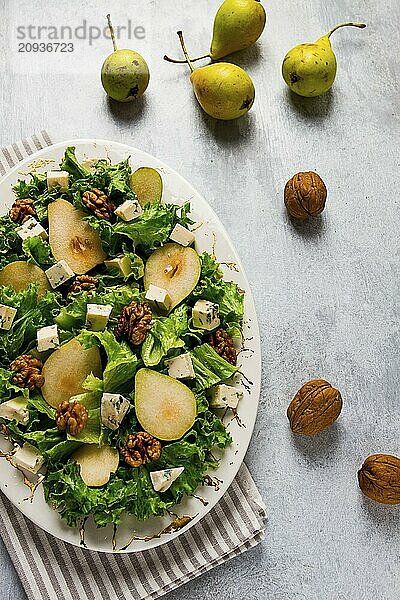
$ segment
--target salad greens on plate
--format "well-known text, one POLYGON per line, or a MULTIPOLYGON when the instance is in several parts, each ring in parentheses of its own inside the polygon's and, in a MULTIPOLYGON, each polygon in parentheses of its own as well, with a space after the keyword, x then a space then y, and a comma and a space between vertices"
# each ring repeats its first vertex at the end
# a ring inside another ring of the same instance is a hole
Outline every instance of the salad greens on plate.
POLYGON ((203 484, 206 472, 219 465, 212 451, 225 448, 233 442, 222 420, 225 411, 235 411, 243 393, 234 380, 238 371, 235 341, 241 338, 244 309, 244 292, 233 282, 225 280, 217 262, 209 253, 197 254, 189 202, 181 206, 162 202, 160 196, 149 202, 149 190, 136 189, 129 159, 113 165, 106 159, 78 161, 73 147, 68 147, 58 171, 32 172, 13 187, 16 199, 8 214, 0 218, 0 419, 3 431, 16 445, 8 460, 25 473, 42 474, 45 498, 71 527, 79 525, 86 516, 92 516, 97 526, 119 523, 125 511, 140 520, 162 515, 203 484))

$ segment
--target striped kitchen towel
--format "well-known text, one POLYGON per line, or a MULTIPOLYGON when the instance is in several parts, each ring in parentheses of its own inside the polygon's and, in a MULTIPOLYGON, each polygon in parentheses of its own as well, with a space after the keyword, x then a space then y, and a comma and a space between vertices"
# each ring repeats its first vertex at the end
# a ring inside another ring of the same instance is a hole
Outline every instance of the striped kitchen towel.
MULTIPOLYGON (((255 546, 264 538, 265 524, 265 506, 246 466, 243 464, 231 486, 219 502, 202 520, 180 536, 161 546, 133 554, 108 554, 91 551, 76 547, 55 538, 34 525, 15 508, 4 495, 0 494, 0 533, 23 585, 29 600, 109 600, 158 598, 207 571, 255 546)), ((0 150, 0 174, 3 175, 19 161, 52 142, 48 132, 44 132, 0 150)))

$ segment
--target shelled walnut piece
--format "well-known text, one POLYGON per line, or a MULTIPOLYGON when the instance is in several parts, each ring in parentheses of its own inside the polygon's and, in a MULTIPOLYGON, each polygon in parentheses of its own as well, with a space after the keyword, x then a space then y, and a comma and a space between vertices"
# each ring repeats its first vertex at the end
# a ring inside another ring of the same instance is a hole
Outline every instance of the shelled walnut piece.
POLYGON ((234 345, 233 339, 228 332, 221 328, 219 328, 214 332, 209 335, 207 340, 211 347, 223 358, 228 362, 233 365, 237 365, 237 354, 236 349, 234 345))
POLYGON ((100 219, 106 220, 110 220, 113 213, 115 209, 115 206, 108 196, 102 191, 96 188, 83 192, 82 198, 83 204, 100 219))
POLYGON ((37 215, 32 198, 26 198, 22 199, 16 199, 9 212, 9 215, 12 221, 21 224, 25 222, 30 216, 34 217, 38 216, 37 215))
POLYGON ((85 291, 86 292, 92 291, 96 290, 98 283, 98 279, 89 275, 77 275, 69 287, 68 295, 85 291))
POLYGON ((152 461, 156 461, 160 458, 161 452, 161 442, 146 432, 142 431, 135 434, 128 435, 124 444, 120 451, 123 460, 131 467, 138 467, 144 464, 152 461))
POLYGON ((58 406, 56 413, 56 425, 59 430, 65 430, 73 436, 77 436, 83 431, 87 424, 88 418, 88 411, 84 405, 76 401, 70 402, 69 400, 65 400, 58 406))
POLYGON ((40 359, 28 354, 23 354, 10 363, 10 369, 15 373, 12 378, 12 383, 22 388, 27 388, 31 391, 36 388, 40 388, 44 385, 45 379, 42 373, 43 364, 40 359))
POLYGON ((368 457, 365 461, 358 473, 358 480, 361 491, 369 498, 379 503, 391 505, 400 504, 400 458, 391 455, 381 454, 376 454, 368 457))
POLYGON ((313 436, 321 432, 332 425, 338 417, 342 409, 342 399, 339 391, 331 386, 331 384, 324 380, 312 380, 303 385, 297 393, 288 407, 287 414, 292 431, 297 434, 313 436))
POLYGON ((146 302, 142 302, 132 301, 128 306, 124 307, 118 317, 117 325, 114 330, 115 337, 118 341, 125 339, 135 345, 139 345, 144 341, 151 326, 152 312, 149 306, 146 302))
POLYGON ((327 197, 327 190, 325 184, 319 175, 314 172, 300 172, 293 176, 286 184, 284 194, 284 199, 287 210, 292 217, 303 220, 311 217, 318 216, 324 210, 327 197))

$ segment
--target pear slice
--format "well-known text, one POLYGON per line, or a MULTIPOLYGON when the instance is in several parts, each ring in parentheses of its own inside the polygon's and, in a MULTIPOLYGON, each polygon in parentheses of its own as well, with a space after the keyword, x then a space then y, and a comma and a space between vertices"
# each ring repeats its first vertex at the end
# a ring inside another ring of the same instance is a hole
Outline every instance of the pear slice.
POLYGON ((144 285, 146 290, 152 285, 165 289, 168 293, 172 301, 172 309, 190 294, 198 283, 201 272, 201 265, 199 256, 193 248, 186 247, 173 243, 168 243, 153 252, 146 263, 144 279, 144 285))
POLYGON ((159 373, 150 369, 142 368, 137 373, 135 379, 135 409, 138 420, 144 430, 160 440, 169 441, 180 439, 194 424, 197 412, 196 398, 188 387, 174 378, 159 373))
POLYGON ((5 266, 0 272, 0 286, 11 286, 14 290, 18 292, 27 288, 31 282, 38 284, 38 296, 40 297, 44 295, 51 287, 44 271, 39 267, 33 264, 23 261, 15 261, 5 266))
POLYGON ((57 261, 65 260, 71 268, 77 274, 84 274, 99 264, 103 262, 106 256, 103 250, 100 238, 98 232, 91 227, 88 223, 84 221, 85 214, 81 211, 75 209, 71 203, 63 199, 60 199, 48 205, 49 237, 49 241, 53 254, 57 261))
POLYGON ((84 349, 75 337, 74 338, 53 352, 44 364, 42 372, 46 381, 41 389, 44 398, 50 406, 56 409, 61 402, 84 392, 82 385, 88 375, 92 373, 99 378, 102 374, 100 355, 98 347, 94 346, 88 349, 84 349))
POLYGON ((155 169, 148 167, 141 167, 132 174, 130 180, 130 187, 135 192, 142 207, 148 203, 153 204, 161 201, 163 186, 163 182, 160 173, 155 169))
POLYGON ((101 447, 91 444, 85 444, 72 454, 71 459, 77 463, 80 467, 80 475, 87 486, 94 487, 100 487, 104 485, 109 481, 111 473, 115 473, 119 464, 119 451, 107 445, 101 447))

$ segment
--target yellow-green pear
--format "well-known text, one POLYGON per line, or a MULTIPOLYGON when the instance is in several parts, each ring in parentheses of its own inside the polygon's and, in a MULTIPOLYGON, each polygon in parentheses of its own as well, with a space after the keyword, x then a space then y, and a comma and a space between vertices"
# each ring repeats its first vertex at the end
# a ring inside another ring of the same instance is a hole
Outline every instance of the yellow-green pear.
POLYGON ((114 48, 114 52, 107 57, 103 64, 101 72, 101 79, 103 87, 109 97, 117 101, 125 103, 130 102, 142 96, 147 88, 150 77, 148 66, 145 60, 141 55, 134 51, 129 49, 117 49, 114 31, 111 22, 110 15, 107 15, 109 26, 114 48))
POLYGON ((216 119, 225 120, 231 120, 239 118, 249 111, 254 102, 255 90, 251 77, 241 68, 231 63, 216 63, 195 69, 188 55, 183 38, 182 32, 178 32, 184 54, 191 71, 190 78, 195 95, 200 105, 207 114, 216 119))
POLYGON ((361 28, 365 28, 366 24, 349 23, 345 23, 337 26, 328 33, 313 43, 307 43, 299 45, 295 47, 287 53, 283 62, 282 69, 283 78, 291 90, 300 96, 309 97, 314 97, 319 96, 327 92, 331 87, 335 80, 337 69, 337 64, 336 57, 331 45, 330 38, 333 32, 342 27, 349 26, 361 28))
POLYGON ((237 51, 242 50, 249 47, 256 42, 263 32, 266 22, 266 12, 260 0, 225 0, 220 7, 216 15, 214 22, 213 35, 210 52, 210 56, 213 60, 217 60, 237 51))

